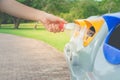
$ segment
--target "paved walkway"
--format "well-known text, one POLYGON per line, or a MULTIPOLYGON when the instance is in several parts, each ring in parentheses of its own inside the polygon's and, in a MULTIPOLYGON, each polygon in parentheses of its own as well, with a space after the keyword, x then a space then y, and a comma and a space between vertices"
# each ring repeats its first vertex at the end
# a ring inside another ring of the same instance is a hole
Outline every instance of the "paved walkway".
POLYGON ((64 55, 59 52, 50 46, 40 41, 39 41, 32 39, 20 37, 14 35, 4 34, 0 34, 0 80, 70 80, 69 75, 69 71, 66 62, 64 58, 64 55))

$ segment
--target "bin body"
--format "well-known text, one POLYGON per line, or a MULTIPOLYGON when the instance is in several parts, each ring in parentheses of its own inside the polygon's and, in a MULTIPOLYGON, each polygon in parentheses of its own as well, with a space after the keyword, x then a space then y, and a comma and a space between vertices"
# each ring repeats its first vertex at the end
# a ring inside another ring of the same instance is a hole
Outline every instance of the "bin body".
POLYGON ((74 32, 70 40, 66 45, 64 50, 65 54, 65 57, 67 61, 70 70, 71 76, 71 80, 120 80, 120 75, 119 77, 120 70, 120 66, 118 62, 118 64, 114 64, 116 61, 114 58, 113 63, 109 61, 112 60, 106 57, 110 52, 106 52, 107 48, 105 48, 107 42, 105 41, 108 41, 109 37, 113 32, 116 26, 117 27, 120 23, 120 13, 115 13, 113 14, 107 14, 100 17, 95 17, 86 19, 78 20, 75 21, 76 24, 80 25, 80 28, 74 31, 74 32), (91 31, 92 29, 92 33, 91 31), (95 34, 92 34, 93 33, 95 34))

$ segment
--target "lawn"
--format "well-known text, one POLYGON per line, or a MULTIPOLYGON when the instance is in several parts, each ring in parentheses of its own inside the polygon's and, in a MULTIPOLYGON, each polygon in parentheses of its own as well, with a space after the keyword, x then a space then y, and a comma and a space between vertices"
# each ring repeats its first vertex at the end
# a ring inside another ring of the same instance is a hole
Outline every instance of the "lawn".
POLYGON ((12 24, 2 24, 2 27, 0 29, 0 33, 12 34, 25 37, 30 38, 31 38, 42 41, 54 47, 60 51, 63 51, 65 44, 69 41, 69 37, 66 33, 66 31, 58 33, 53 33, 49 32, 40 24, 39 24, 37 29, 35 31, 34 27, 35 23, 23 23, 25 24, 21 24, 18 30, 14 29, 13 28, 14 25, 12 24))

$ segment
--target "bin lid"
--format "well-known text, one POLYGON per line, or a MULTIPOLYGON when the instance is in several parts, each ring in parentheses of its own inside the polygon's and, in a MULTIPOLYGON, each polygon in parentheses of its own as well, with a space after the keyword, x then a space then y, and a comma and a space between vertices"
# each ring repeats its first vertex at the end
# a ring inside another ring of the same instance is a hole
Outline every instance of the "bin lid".
POLYGON ((108 26, 109 31, 113 28, 118 25, 119 22, 120 24, 120 12, 116 13, 108 14, 103 15, 103 17, 105 20, 108 26))

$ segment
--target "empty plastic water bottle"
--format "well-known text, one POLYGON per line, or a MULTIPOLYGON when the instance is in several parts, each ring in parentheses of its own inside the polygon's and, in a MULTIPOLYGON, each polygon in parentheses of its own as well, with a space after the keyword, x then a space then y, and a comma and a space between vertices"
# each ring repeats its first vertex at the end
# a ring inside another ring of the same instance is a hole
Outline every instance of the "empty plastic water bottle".
POLYGON ((74 28, 80 26, 74 23, 66 23, 68 24, 61 23, 59 27, 60 29, 64 29, 62 28, 69 30, 73 30, 74 28))

